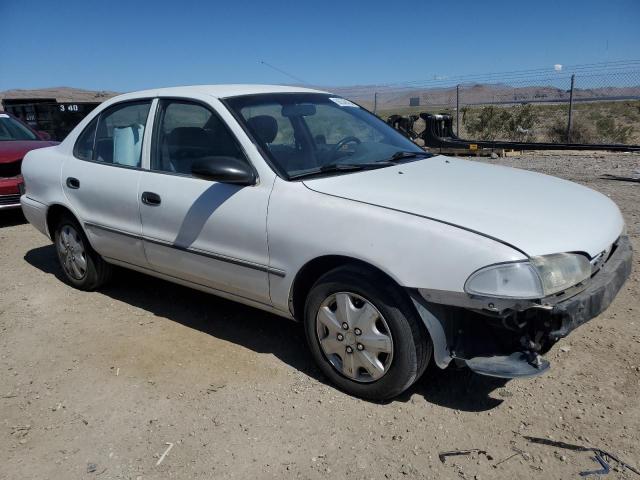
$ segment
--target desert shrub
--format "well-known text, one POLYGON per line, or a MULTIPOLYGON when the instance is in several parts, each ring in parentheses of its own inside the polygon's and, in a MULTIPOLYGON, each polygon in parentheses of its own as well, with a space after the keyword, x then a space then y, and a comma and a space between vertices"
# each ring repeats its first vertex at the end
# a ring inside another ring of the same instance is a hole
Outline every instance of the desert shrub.
POLYGON ((474 116, 463 114, 463 119, 464 126, 470 137, 478 139, 493 141, 504 131, 504 124, 509 120, 510 115, 506 110, 498 108, 494 106, 486 106, 481 108, 478 114, 474 116))
POLYGON ((596 130, 598 139, 597 141, 601 143, 619 143, 624 144, 629 142, 633 128, 632 126, 624 126, 618 125, 616 121, 611 117, 604 117, 596 121, 596 130))
POLYGON ((460 111, 462 115, 461 118, 463 124, 467 121, 468 117, 470 114, 470 108, 466 106, 464 106, 460 108, 460 111))
POLYGON ((507 138, 514 141, 532 141, 533 137, 533 129, 537 122, 537 118, 533 109, 532 105, 528 104, 527 105, 517 106, 510 109, 509 116, 504 125, 503 128, 507 138))
MULTIPOLYGON (((572 122, 571 137, 571 143, 593 143, 596 141, 593 134, 589 129, 587 125, 578 119, 574 119, 572 122)), ((554 143, 567 143, 567 123, 562 119, 558 119, 548 127, 547 130, 548 141, 554 143)))
POLYGON ((604 117, 601 111, 597 110, 592 110, 588 112, 588 119, 593 122, 596 122, 604 117))
POLYGON ((559 119, 548 126, 546 134, 549 142, 556 143, 562 143, 566 142, 567 138, 566 131, 566 125, 559 119))
POLYGON ((463 125, 470 138, 486 140, 493 140, 500 139, 520 141, 531 141, 533 138, 533 129, 537 122, 537 117, 533 107, 530 105, 523 105, 510 108, 501 108, 493 106, 487 106, 483 107, 477 111, 472 111, 465 107, 461 109, 463 125))
MULTIPOLYGON (((495 106, 480 106, 460 105, 460 137, 468 139, 485 139, 489 140, 506 139, 521 141, 544 141, 562 143, 566 142, 566 132, 568 108, 567 104, 530 104, 513 107, 495 106)), ((640 101, 636 100, 620 101, 578 102, 574 105, 574 117, 571 142, 592 143, 620 143, 635 144, 640 143, 640 101)), ((423 106, 410 109, 395 110, 392 112, 404 115, 421 111, 440 112, 423 106)), ((455 110, 450 113, 455 116, 455 110)))

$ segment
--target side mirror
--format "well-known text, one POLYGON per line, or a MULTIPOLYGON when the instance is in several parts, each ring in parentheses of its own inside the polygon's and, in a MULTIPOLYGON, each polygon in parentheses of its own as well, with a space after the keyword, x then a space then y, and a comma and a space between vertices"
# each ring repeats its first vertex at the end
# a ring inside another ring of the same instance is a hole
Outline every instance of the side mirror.
POLYGON ((38 135, 42 140, 49 141, 51 140, 51 136, 48 132, 39 130, 37 133, 38 135))
POLYGON ((192 163, 191 172, 195 177, 218 182, 240 185, 254 185, 256 181, 256 177, 254 172, 246 162, 233 157, 221 156, 208 156, 196 160, 192 163))

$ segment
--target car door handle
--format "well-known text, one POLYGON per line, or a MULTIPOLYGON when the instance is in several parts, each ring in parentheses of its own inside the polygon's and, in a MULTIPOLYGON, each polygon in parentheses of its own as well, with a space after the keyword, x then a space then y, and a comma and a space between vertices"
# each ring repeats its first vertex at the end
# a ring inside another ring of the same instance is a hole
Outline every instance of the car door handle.
POLYGON ((141 196, 141 200, 144 204, 152 206, 157 206, 161 204, 161 198, 158 194, 151 192, 143 192, 141 196))
POLYGON ((79 189, 80 187, 80 181, 76 178, 72 177, 68 177, 66 180, 66 184, 68 188, 73 189, 79 189))

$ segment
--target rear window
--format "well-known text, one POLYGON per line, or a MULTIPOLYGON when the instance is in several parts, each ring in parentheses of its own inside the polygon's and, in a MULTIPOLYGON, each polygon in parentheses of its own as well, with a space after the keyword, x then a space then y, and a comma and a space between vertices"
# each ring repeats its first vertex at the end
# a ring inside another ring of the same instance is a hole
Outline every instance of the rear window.
POLYGON ((32 140, 38 140, 38 138, 31 130, 15 119, 4 113, 0 113, 0 141, 32 140))

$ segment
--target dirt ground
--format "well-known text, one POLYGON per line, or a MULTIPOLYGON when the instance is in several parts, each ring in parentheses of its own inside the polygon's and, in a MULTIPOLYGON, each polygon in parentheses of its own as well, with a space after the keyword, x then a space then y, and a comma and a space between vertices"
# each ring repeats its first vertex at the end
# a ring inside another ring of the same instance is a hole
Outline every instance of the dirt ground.
MULTIPOLYGON (((341 393, 325 382, 306 351, 302 328, 293 322, 140 274, 120 270, 111 285, 99 292, 85 293, 63 284, 52 244, 16 214, 0 213, 0 437, 0 479, 308 478, 396 479, 405 478, 462 479, 495 478, 579 478, 580 471, 601 469, 590 453, 552 442, 601 448, 640 468, 640 280, 637 254, 632 276, 608 311, 574 332, 549 352, 553 370, 540 378, 507 382, 453 369, 432 369, 402 397, 384 404, 363 401, 341 393), (482 449, 484 453, 438 459, 438 453, 456 449, 482 449)), ((640 249, 640 184, 599 180, 602 173, 629 174, 640 167, 640 155, 586 154, 570 155, 539 154, 485 161, 526 168, 574 180, 609 195, 622 208, 636 252, 640 249)), ((615 464, 609 478, 640 478, 615 464)), ((532 229, 544 227, 544 219, 531 219, 532 229)))

